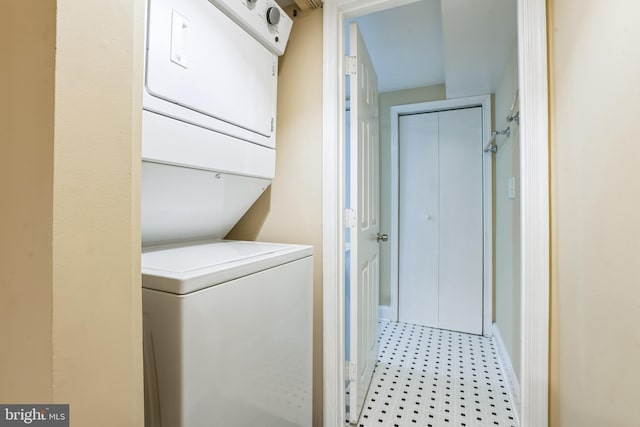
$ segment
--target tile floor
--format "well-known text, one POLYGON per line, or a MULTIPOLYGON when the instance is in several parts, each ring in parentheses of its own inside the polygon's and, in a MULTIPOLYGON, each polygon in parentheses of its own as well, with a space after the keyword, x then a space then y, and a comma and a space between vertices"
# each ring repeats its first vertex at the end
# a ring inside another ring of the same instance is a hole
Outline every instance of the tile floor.
POLYGON ((517 427, 517 423, 493 341, 489 338, 408 324, 384 321, 379 321, 379 355, 371 385, 358 423, 358 427, 402 427, 409 426, 432 427, 485 427, 494 426, 517 427))

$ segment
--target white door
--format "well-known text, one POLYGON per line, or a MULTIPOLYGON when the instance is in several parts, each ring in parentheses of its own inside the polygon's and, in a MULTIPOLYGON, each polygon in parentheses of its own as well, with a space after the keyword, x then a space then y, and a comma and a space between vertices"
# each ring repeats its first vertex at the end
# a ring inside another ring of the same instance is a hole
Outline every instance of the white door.
POLYGON ((399 125, 400 158, 399 257, 399 321, 482 335, 483 317, 483 239, 482 107, 470 108, 402 116, 399 125))
POLYGON ((350 423, 357 423, 372 376, 378 352, 377 337, 379 270, 379 248, 377 238, 379 231, 379 170, 378 161, 379 139, 377 77, 356 23, 350 23, 350 55, 356 57, 355 65, 350 72, 351 120, 350 133, 350 209, 347 213, 349 217, 351 238, 350 273, 350 316, 351 334, 349 370, 350 390, 350 423))
POLYGON ((399 156, 400 164, 399 173, 399 257, 398 261, 399 299, 399 318, 401 322, 437 327, 438 323, 438 222, 439 218, 438 197, 438 113, 425 113, 399 116, 399 156))

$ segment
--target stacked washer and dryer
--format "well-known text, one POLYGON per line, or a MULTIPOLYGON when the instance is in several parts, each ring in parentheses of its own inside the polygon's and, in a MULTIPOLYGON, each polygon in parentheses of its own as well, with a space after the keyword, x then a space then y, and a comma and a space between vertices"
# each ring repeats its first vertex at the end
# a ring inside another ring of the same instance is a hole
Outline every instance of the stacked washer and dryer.
POLYGON ((293 22, 273 0, 148 0, 147 19, 142 157, 142 264, 146 427, 155 427, 272 427, 311 426, 312 344, 312 248, 308 246, 222 240, 271 182, 275 171, 275 132, 278 56, 283 54, 293 22))

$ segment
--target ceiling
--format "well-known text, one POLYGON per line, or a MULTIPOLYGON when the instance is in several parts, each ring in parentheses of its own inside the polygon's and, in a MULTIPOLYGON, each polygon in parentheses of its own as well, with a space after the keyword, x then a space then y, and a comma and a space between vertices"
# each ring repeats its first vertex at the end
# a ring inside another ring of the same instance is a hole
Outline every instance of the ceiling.
POLYGON ((443 38, 440 0, 422 0, 422 1, 360 17, 355 19, 365 42, 379 79, 379 92, 384 92, 440 84, 445 82, 443 48, 443 38))
POLYGON ((508 56, 516 41, 516 0, 442 0, 421 0, 407 5, 356 18, 359 27, 377 73, 380 92, 386 92, 445 83, 447 98, 479 95, 495 92, 502 75, 508 56))

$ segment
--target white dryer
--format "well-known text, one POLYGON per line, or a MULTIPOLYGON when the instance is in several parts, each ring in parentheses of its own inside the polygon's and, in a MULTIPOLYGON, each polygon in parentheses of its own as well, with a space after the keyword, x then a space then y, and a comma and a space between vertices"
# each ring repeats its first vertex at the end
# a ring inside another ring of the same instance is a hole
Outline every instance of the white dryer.
POLYGON ((188 427, 311 426, 312 330, 312 248, 307 246, 221 240, 269 185, 275 172, 275 129, 278 56, 284 52, 292 22, 273 0, 148 0, 143 123, 141 210, 145 388, 145 424, 149 427, 188 427))

